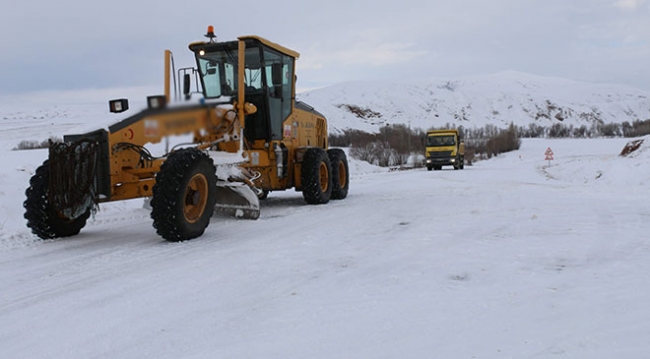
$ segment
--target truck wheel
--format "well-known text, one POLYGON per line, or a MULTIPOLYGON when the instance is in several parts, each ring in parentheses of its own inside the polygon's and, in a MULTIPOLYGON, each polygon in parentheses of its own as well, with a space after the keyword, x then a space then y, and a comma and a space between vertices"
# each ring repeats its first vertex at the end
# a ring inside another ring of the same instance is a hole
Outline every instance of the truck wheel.
POLYGON ((310 148, 304 153, 301 169, 301 179, 303 196, 306 202, 310 204, 324 204, 328 202, 331 196, 332 190, 332 185, 331 166, 329 158, 326 152, 320 148, 310 148))
POLYGON ((434 168, 430 166, 427 166, 427 170, 430 171, 434 168))
POLYGON ((340 149, 331 149, 327 151, 331 166, 332 182, 332 186, 331 199, 343 199, 347 197, 349 186, 349 168, 347 158, 345 152, 340 149))
POLYGON ((207 227, 213 212, 216 201, 215 193, 216 189, 216 169, 212 160, 206 153, 194 148, 188 148, 173 152, 162 165, 160 171, 156 176, 156 183, 153 188, 153 197, 151 202, 153 226, 165 240, 174 242, 192 239, 202 235, 207 227))
POLYGON ((42 239, 51 239, 61 237, 67 237, 77 235, 85 225, 87 220, 90 215, 90 208, 81 214, 79 217, 72 219, 59 214, 49 201, 49 162, 47 159, 42 165, 38 167, 35 173, 30 180, 30 186, 25 193, 27 197, 23 204, 26 211, 24 217, 27 221, 27 225, 33 233, 42 239))

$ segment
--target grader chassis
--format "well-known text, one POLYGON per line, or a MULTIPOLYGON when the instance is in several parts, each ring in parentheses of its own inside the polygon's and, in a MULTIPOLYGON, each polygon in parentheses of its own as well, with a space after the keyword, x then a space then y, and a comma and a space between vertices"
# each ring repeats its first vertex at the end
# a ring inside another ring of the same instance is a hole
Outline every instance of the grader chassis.
MULTIPOLYGON (((349 170, 346 155, 341 149, 328 149, 327 122, 323 115, 306 104, 295 100, 295 61, 300 54, 258 36, 242 36, 235 41, 217 42, 211 25, 206 35, 209 41, 193 42, 189 46, 196 60, 196 68, 178 70, 185 99, 191 99, 191 81, 193 76, 201 98, 197 103, 170 103, 171 53, 165 52, 165 95, 148 97, 148 108, 110 126, 86 134, 65 136, 63 143, 50 143, 49 157, 35 172, 26 191, 25 210, 27 225, 38 237, 46 239, 76 235, 81 231, 90 215, 100 203, 146 197, 151 197, 153 227, 167 241, 184 241, 203 234, 215 209, 228 212, 240 217, 256 219, 259 215, 259 199, 265 198, 269 192, 293 188, 301 193, 308 204, 325 204, 331 199, 345 199, 349 188, 349 170), (153 157, 146 145, 159 143, 169 136, 192 134, 192 143, 175 148, 159 157, 153 157), (218 172, 213 159, 218 152, 239 154, 241 161, 218 172)), ((121 112, 128 109, 128 100, 120 99, 109 101, 111 112, 121 112)))

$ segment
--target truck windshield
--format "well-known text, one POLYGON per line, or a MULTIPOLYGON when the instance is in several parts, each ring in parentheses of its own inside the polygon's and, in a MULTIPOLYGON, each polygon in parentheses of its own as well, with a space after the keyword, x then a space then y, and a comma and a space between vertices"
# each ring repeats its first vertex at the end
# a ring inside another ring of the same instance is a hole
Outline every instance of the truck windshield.
POLYGON ((455 144, 455 136, 451 135, 446 135, 448 136, 428 136, 427 141, 427 146, 454 146, 455 144))

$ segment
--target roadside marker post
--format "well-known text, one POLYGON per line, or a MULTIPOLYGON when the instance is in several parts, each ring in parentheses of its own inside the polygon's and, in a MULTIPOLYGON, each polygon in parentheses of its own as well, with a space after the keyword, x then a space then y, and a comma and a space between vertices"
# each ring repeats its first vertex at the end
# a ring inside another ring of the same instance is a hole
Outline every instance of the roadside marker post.
POLYGON ((554 154, 551 148, 549 147, 548 147, 545 153, 545 160, 549 161, 549 168, 551 165, 551 160, 554 160, 553 154, 554 156, 554 154))

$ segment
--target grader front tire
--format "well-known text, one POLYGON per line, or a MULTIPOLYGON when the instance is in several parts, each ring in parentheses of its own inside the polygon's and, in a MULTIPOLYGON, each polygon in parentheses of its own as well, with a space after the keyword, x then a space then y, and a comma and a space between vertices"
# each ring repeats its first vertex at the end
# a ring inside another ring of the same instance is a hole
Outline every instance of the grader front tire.
POLYGON ((49 180, 50 176, 49 163, 47 159, 42 165, 38 167, 35 173, 30 180, 30 186, 25 193, 27 197, 23 204, 25 211, 24 218, 27 219, 27 225, 35 235, 42 239, 50 239, 77 235, 85 225, 90 215, 91 209, 89 208, 78 217, 73 219, 67 218, 57 212, 50 202, 49 197, 49 180))
POLYGON ((171 154, 161 167, 160 171, 156 177, 156 183, 153 188, 153 197, 151 202, 153 225, 159 235, 168 241, 176 242, 192 239, 202 235, 209 224, 214 208, 216 200, 215 194, 216 188, 216 169, 212 160, 208 155, 197 149, 182 149, 171 154))

